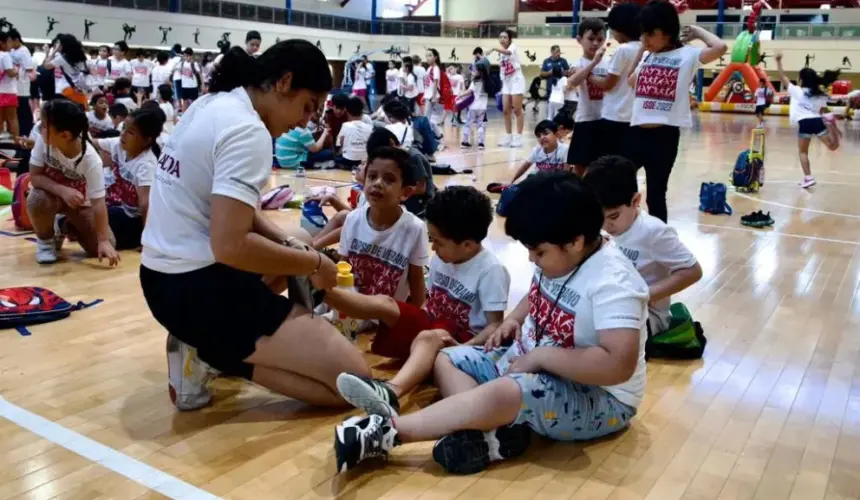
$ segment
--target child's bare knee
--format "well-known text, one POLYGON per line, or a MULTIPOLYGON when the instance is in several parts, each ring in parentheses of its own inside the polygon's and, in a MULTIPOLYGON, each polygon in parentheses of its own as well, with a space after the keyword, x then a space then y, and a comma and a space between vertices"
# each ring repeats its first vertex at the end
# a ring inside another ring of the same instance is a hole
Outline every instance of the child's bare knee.
POLYGON ((27 206, 28 212, 33 213, 55 212, 59 210, 60 206, 59 198, 39 188, 32 188, 27 197, 27 206))
POLYGON ((442 332, 435 330, 426 330, 419 333, 413 341, 410 348, 410 352, 415 350, 418 346, 429 346, 438 351, 442 349, 445 345, 445 343, 442 339, 442 332))

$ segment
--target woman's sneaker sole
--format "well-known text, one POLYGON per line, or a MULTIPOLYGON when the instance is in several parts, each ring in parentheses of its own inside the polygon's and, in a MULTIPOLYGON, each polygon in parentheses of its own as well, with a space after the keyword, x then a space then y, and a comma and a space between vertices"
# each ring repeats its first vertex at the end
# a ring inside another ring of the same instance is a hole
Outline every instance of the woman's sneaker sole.
POLYGON ((336 383, 338 391, 345 400, 354 407, 361 409, 371 415, 379 415, 387 418, 391 418, 399 416, 397 411, 392 405, 385 401, 381 395, 369 384, 360 377, 347 373, 343 373, 338 376, 336 383))

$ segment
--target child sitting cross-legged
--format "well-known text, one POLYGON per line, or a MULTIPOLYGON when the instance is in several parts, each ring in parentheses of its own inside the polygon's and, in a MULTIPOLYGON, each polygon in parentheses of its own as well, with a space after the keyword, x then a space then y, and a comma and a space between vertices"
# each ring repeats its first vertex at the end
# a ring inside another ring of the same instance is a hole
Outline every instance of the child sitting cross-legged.
POLYGON ((513 184, 529 170, 533 165, 539 172, 548 171, 569 170, 567 163, 568 149, 568 145, 560 142, 557 134, 558 130, 558 126, 555 122, 548 120, 542 120, 536 127, 534 132, 539 144, 533 150, 530 156, 523 162, 515 173, 511 184, 513 184))
POLYGON ((339 252, 341 258, 351 264, 358 291, 365 295, 385 295, 404 302, 407 298, 414 307, 421 307, 424 303, 426 291, 423 273, 424 266, 428 263, 428 241, 427 230, 423 221, 405 209, 401 204, 410 197, 415 189, 416 177, 409 154, 394 145, 378 148, 369 152, 365 172, 364 195, 367 203, 348 214, 341 230, 339 252))
POLYGON ((451 473, 476 473, 486 468, 490 462, 518 456, 527 449, 531 430, 554 440, 590 440, 625 429, 644 396, 646 376, 645 351, 648 287, 627 258, 610 242, 601 237, 604 213, 593 192, 571 172, 547 172, 528 177, 511 200, 505 226, 507 234, 528 248, 530 260, 536 264, 529 292, 482 346, 460 346, 443 349, 434 362, 434 380, 445 398, 413 414, 397 416, 372 415, 352 417, 336 427, 335 448, 338 471, 346 470, 371 457, 385 456, 400 444, 438 439, 432 457, 451 473))
POLYGON ((661 220, 641 210, 641 195, 638 190, 636 167, 630 160, 619 156, 604 156, 589 164, 584 180, 596 194, 604 210, 604 230, 611 235, 621 251, 629 258, 649 286, 649 329, 652 334, 659 334, 669 329, 671 319, 670 308, 672 295, 680 292, 696 283, 702 276, 702 269, 694 255, 679 239, 676 231, 661 220))
POLYGON ((380 325, 372 346, 372 352, 385 356, 408 359, 396 376, 387 383, 345 373, 338 376, 338 389, 348 402, 371 413, 385 414, 388 408, 399 409, 398 398, 409 392, 431 374, 436 356, 443 347, 458 344, 483 346, 502 320, 507 304, 510 281, 508 272, 491 251, 481 247, 494 217, 489 198, 472 187, 453 186, 441 191, 427 203, 427 225, 432 247, 435 253, 430 262, 430 293, 423 310, 385 296, 363 296, 352 292, 334 289, 329 292, 326 299, 336 309, 356 318, 379 320, 380 325))

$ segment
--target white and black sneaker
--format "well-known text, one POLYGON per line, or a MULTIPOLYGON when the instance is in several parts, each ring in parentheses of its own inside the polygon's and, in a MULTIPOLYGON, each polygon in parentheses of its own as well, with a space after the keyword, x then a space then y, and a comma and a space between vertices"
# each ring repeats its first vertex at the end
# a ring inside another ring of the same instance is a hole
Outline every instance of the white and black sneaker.
POLYGON ((493 462, 506 459, 515 458, 524 454, 530 443, 531 431, 527 426, 515 424, 499 428, 493 431, 485 432, 474 430, 459 431, 440 439, 433 447, 433 457, 447 472, 455 474, 473 474, 483 471, 493 462))
POLYGON ((384 382, 370 378, 342 372, 338 377, 336 382, 339 393, 347 402, 357 408, 362 409, 371 415, 378 415, 389 418, 398 416, 400 409, 398 398, 395 394, 384 382))
POLYGON ((336 462, 338 472, 343 472, 354 467, 361 462, 369 458, 380 457, 386 457, 391 450, 400 443, 397 437, 397 432, 390 419, 377 415, 370 415, 366 417, 351 417, 335 428, 335 446, 336 462))

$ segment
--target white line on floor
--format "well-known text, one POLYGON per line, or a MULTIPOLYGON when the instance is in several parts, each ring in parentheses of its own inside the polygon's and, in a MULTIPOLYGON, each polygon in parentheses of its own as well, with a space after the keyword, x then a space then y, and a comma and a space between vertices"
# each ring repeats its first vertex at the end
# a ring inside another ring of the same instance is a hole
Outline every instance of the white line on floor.
POLYGON ((860 215, 848 214, 823 210, 794 206, 777 202, 770 201, 750 196, 742 193, 729 191, 730 194, 753 201, 765 204, 802 211, 848 218, 855 219, 860 219, 860 215))
POLYGON ((670 225, 682 224, 693 225, 703 227, 736 231, 751 233, 760 236, 770 236, 785 237, 825 242, 842 244, 854 246, 860 246, 860 242, 836 239, 812 236, 795 234, 763 229, 752 229, 744 227, 735 227, 702 223, 685 220, 671 220, 670 225))
POLYGON ((41 437, 159 493, 174 500, 220 500, 216 496, 126 455, 11 403, 0 395, 0 416, 41 437))

